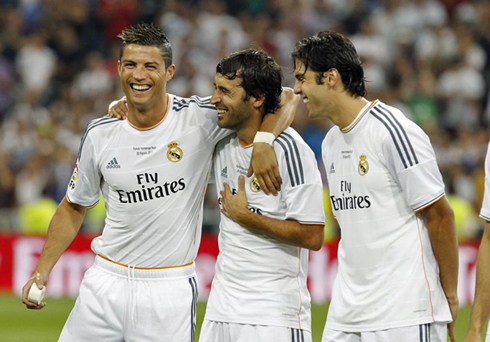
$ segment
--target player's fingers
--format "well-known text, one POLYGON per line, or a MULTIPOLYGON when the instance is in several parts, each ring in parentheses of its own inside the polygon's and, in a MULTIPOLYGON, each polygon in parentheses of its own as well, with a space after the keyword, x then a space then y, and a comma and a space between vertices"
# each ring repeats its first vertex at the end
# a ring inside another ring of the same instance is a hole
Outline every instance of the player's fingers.
POLYGON ((39 272, 36 272, 35 277, 34 275, 35 279, 36 286, 37 286, 39 290, 43 290, 42 289, 45 284, 41 275, 39 272))
POLYGON ((268 190, 268 193, 266 193, 267 195, 271 193, 272 193, 275 197, 278 193, 275 186, 274 185, 268 173, 266 174, 265 174, 263 178, 264 182, 265 183, 268 190))
POLYGON ((280 190, 280 187, 282 183, 282 178, 280 174, 279 169, 278 167, 277 167, 272 170, 274 177, 277 181, 279 184, 279 189, 277 190, 280 190))
POLYGON ((224 183, 224 190, 225 194, 229 192, 231 193, 231 191, 229 185, 226 183, 224 183))
POLYGON ((247 177, 251 177, 253 175, 254 171, 252 165, 250 165, 247 173, 247 177))
POLYGON ((270 192, 265 181, 264 182, 264 178, 261 176, 256 175, 256 179, 259 184, 260 188, 261 188, 267 196, 268 194, 269 196, 270 192))
POLYGON ((239 191, 242 192, 244 191, 245 185, 244 187, 245 181, 245 177, 242 175, 240 175, 239 178, 239 191))
POLYGON ((277 178, 277 176, 273 170, 272 169, 269 173, 269 177, 271 181, 273 186, 273 190, 272 191, 274 195, 277 195, 278 191, 280 191, 281 187, 280 179, 277 178))

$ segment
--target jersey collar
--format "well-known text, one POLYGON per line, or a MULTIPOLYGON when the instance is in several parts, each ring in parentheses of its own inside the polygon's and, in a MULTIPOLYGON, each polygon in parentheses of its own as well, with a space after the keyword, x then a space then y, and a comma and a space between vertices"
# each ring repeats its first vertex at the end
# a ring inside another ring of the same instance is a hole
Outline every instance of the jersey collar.
POLYGON ((344 134, 350 132, 360 121, 364 116, 366 114, 371 110, 378 101, 379 100, 375 100, 371 102, 366 104, 361 110, 353 122, 348 126, 339 130, 344 134))

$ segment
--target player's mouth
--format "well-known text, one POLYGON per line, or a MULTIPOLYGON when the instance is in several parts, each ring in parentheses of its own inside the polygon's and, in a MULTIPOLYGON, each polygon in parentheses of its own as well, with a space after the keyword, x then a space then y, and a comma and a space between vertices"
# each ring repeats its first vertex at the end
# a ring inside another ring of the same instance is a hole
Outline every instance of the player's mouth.
POLYGON ((306 105, 307 104, 309 103, 309 99, 307 97, 303 97, 303 101, 306 105))
POLYGON ((221 108, 217 108, 217 115, 218 119, 219 119, 223 118, 226 113, 229 110, 221 108))
POLYGON ((131 89, 139 93, 143 93, 146 92, 151 89, 152 86, 147 84, 139 84, 131 83, 130 85, 131 89))

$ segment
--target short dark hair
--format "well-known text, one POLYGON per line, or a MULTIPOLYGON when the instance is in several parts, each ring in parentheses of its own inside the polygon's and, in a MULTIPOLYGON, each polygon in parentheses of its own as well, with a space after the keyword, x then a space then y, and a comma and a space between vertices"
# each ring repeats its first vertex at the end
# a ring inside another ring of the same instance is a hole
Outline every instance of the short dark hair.
POLYGON ((245 101, 251 96, 258 98, 264 95, 264 114, 273 113, 279 108, 280 98, 282 91, 282 72, 280 66, 264 51, 257 49, 245 49, 225 56, 218 64, 216 68, 216 73, 222 75, 227 79, 232 80, 238 77, 242 79, 240 86, 244 88, 246 95, 245 101))
POLYGON ((340 74, 345 89, 353 96, 366 96, 364 72, 362 67, 362 63, 353 44, 348 38, 341 34, 333 31, 320 31, 316 35, 300 40, 296 45, 292 53, 293 64, 295 69, 298 61, 305 65, 305 72, 309 69, 317 73, 316 78, 317 84, 322 84, 323 73, 333 68, 337 69, 340 74))
POLYGON ((128 44, 133 44, 145 46, 155 46, 159 48, 161 52, 161 55, 165 63, 165 67, 169 67, 172 63, 172 50, 171 45, 167 37, 161 29, 152 24, 140 23, 135 26, 123 30, 117 37, 122 39, 122 42, 120 50, 120 57, 121 59, 125 48, 128 44))

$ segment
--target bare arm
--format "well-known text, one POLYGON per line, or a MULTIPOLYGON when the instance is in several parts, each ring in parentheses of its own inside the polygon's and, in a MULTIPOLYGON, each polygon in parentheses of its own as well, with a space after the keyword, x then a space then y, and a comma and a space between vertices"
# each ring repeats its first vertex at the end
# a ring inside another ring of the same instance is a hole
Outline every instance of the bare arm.
POLYGON ((32 303, 27 300, 27 295, 32 283, 36 282, 37 286, 41 289, 47 282, 49 274, 62 254, 74 239, 78 232, 85 216, 86 208, 78 205, 69 203, 65 197, 61 202, 56 211, 50 223, 46 239, 40 259, 34 272, 34 276, 30 279, 23 288, 22 302, 30 309, 42 309, 46 303, 36 304, 32 303))
POLYGON ((465 342, 481 341, 482 330, 490 312, 490 222, 486 222, 485 229, 479 249, 477 260, 476 283, 476 288, 474 304, 472 310, 471 318, 468 333, 465 339, 465 342))
POLYGON ((318 250, 322 247, 324 239, 324 224, 301 224, 300 222, 292 220, 279 220, 253 213, 247 209, 247 200, 244 188, 244 176, 239 176, 239 188, 236 195, 232 195, 228 184, 224 184, 225 190, 221 191, 222 209, 223 214, 245 228, 260 232, 278 240, 296 246, 314 250, 318 250))
POLYGON ((457 295, 458 271, 458 245, 455 227, 454 214, 445 196, 439 200, 423 210, 427 224, 432 248, 439 267, 439 275, 442 286, 449 304, 453 320, 448 326, 448 330, 451 341, 455 341, 454 332, 454 327, 458 311, 459 302, 457 295))
MULTIPOLYGON (((273 147, 266 143, 256 143, 254 145, 250 167, 247 176, 250 177, 254 172, 261 187, 266 194, 273 193, 275 196, 280 189, 282 181, 278 168, 276 156, 273 147)), ((264 119, 258 131, 271 133, 276 137, 290 125, 294 119, 299 101, 300 97, 294 94, 294 91, 290 88, 283 88, 281 99, 281 107, 276 113, 265 115, 264 119)))

